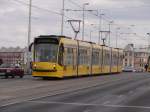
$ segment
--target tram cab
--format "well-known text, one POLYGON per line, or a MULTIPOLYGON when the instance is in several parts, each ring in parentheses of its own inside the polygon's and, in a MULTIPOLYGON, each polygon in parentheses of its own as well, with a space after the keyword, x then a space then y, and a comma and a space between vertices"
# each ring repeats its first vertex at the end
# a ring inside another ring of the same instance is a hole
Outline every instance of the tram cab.
MULTIPOLYGON (((62 55, 58 53, 61 53, 63 49, 62 50, 63 46, 59 47, 60 46, 59 44, 60 38, 56 36, 52 36, 52 35, 50 36, 40 36, 34 39, 34 41, 32 45, 33 49, 33 61, 31 65, 32 67, 32 76, 35 77, 62 77, 63 72, 63 68, 62 68, 61 64, 58 64, 58 55, 62 55), (61 52, 58 51, 61 50, 61 52)), ((31 52, 31 48, 30 46, 30 50, 31 52)))

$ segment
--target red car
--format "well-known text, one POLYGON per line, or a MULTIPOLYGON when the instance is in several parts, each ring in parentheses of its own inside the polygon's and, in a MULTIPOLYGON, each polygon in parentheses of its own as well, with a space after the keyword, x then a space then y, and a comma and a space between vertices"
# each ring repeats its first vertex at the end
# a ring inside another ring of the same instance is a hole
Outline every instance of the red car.
POLYGON ((23 78, 24 74, 24 70, 18 66, 13 66, 10 64, 3 64, 1 65, 0 66, 0 76, 5 76, 3 77, 8 78, 10 75, 13 79, 15 76, 20 76, 18 77, 23 78))

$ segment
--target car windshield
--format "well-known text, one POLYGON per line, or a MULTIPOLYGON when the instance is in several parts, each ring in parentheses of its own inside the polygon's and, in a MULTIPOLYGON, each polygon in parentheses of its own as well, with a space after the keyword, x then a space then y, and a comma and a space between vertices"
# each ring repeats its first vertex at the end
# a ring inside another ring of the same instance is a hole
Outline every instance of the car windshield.
POLYGON ((43 43, 39 43, 41 44, 36 44, 35 47, 35 62, 56 62, 57 61, 57 57, 58 45, 57 44, 43 43))

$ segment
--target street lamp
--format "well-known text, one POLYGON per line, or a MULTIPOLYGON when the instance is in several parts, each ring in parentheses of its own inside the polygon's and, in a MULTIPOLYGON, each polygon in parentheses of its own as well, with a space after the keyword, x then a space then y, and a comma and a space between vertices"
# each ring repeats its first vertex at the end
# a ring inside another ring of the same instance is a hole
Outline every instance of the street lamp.
POLYGON ((90 24, 91 28, 90 26, 90 41, 91 43, 92 32, 93 32, 91 27, 95 24, 90 24))
POLYGON ((65 0, 63 0, 62 3, 62 14, 61 27, 61 35, 63 35, 64 30, 63 26, 64 28, 64 14, 65 4, 65 0))
POLYGON ((120 29, 120 27, 119 27, 117 28, 116 29, 116 49, 118 46, 118 32, 120 29))
POLYGON ((84 3, 83 6, 83 14, 82 27, 82 40, 84 40, 84 27, 85 23, 84 25, 85 15, 85 6, 90 4, 88 3, 84 3))
POLYGON ((150 46, 150 33, 147 33, 148 37, 148 50, 150 46))
POLYGON ((110 48, 110 44, 111 32, 111 26, 114 22, 115 21, 110 21, 109 24, 109 41, 108 42, 110 48))
POLYGON ((30 70, 30 54, 29 49, 31 36, 31 22, 32 8, 32 0, 30 0, 29 3, 29 13, 28 26, 28 36, 27 49, 27 70, 28 74, 30 72, 29 68, 30 70))
MULTIPOLYGON (((111 31, 111 26, 114 22, 115 21, 110 21, 109 24, 109 40, 108 44, 109 42, 109 46, 110 48, 110 43, 111 31)), ((110 69, 109 70, 111 74, 111 67, 112 67, 111 63, 110 59, 111 61, 111 48, 108 49, 110 49, 109 52, 109 58, 110 64, 109 62, 110 66, 110 69)))
POLYGON ((102 39, 102 32, 101 34, 102 28, 102 16, 103 16, 105 15, 101 13, 101 9, 100 11, 99 18, 99 33, 98 31, 99 35, 98 44, 100 44, 100 40, 102 39))

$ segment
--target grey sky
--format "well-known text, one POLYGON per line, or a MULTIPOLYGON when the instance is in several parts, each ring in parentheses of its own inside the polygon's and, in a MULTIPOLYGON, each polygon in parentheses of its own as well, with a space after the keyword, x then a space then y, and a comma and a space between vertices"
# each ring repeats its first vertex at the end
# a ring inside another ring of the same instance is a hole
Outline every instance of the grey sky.
MULTIPOLYGON (((103 21, 103 30, 108 30, 108 23, 106 20, 114 20, 114 25, 112 26, 111 45, 115 47, 115 42, 116 28, 119 27, 121 28, 120 33, 123 33, 119 37, 119 47, 123 47, 125 44, 133 42, 138 46, 143 45, 147 45, 147 38, 146 33, 150 31, 150 1, 148 0, 92 0, 65 0, 66 9, 79 9, 81 8, 73 4, 69 1, 72 1, 78 4, 82 7, 82 4, 89 1, 90 5, 85 7, 88 9, 102 9, 102 11, 105 15, 103 21), (124 33, 136 33, 137 35, 130 34, 130 35, 124 33), (135 26, 130 27, 134 24, 135 26)), ((0 0, 0 30, 1 34, 0 41, 0 47, 3 46, 7 47, 8 46, 19 46, 24 47, 27 43, 27 38, 28 10, 28 6, 24 4, 19 3, 16 1, 21 1, 26 3, 30 2, 27 0, 0 0)), ((46 9, 50 10, 50 11, 40 10, 42 9, 33 8, 32 15, 32 40, 36 36, 41 35, 60 34, 61 16, 50 12, 52 11, 60 13, 61 9, 62 0, 33 0, 33 5, 46 9)), ((92 29, 92 40, 96 42, 98 39, 98 26, 96 25, 91 27, 90 24, 98 24, 98 18, 87 12, 86 11, 85 28, 85 34, 86 40, 89 40, 89 33, 92 29)), ((82 19, 82 12, 65 12, 66 16, 71 18, 78 19, 82 19)), ((65 30, 64 34, 72 37, 74 34, 71 28, 66 21, 64 28, 65 30)), ((81 35, 79 33, 78 38, 80 39, 81 35)), ((65 22, 67 19, 65 17, 65 22)))

